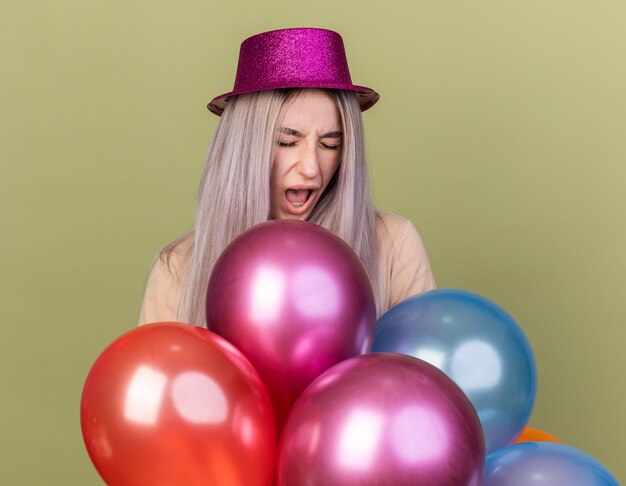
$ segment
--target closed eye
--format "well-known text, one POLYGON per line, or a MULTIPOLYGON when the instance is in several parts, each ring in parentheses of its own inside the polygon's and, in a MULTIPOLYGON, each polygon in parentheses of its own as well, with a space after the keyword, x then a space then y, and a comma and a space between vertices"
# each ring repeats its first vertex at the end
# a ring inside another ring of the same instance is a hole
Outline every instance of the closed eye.
POLYGON ((322 143, 321 145, 325 148, 331 150, 337 150, 340 148, 341 144, 328 144, 322 143))
MULTIPOLYGON (((341 144, 330 144, 322 143, 321 141, 321 145, 325 148, 331 150, 338 150, 341 146, 341 144)), ((281 140, 277 141, 277 145, 280 147, 292 147, 296 145, 296 142, 288 142, 280 141, 281 140)))

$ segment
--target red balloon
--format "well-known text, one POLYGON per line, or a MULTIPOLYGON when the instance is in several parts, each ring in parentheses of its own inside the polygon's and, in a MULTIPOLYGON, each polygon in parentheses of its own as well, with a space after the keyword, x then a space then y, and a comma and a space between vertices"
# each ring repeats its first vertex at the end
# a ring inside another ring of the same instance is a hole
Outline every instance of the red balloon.
POLYGON ((480 421, 470 401, 459 387, 439 369, 420 359, 393 353, 374 353, 346 360, 326 371, 305 390, 294 405, 282 433, 278 450, 277 473, 277 486, 345 486, 378 485, 411 486, 417 485, 444 486, 481 486, 485 464, 485 444, 480 421))
POLYGON ((232 345, 213 333, 191 325, 176 323, 155 323, 136 328, 124 334, 108 346, 96 360, 86 379, 81 402, 81 426, 87 450, 97 470, 108 485, 224 485, 267 486, 272 482, 276 444, 276 430, 269 397, 258 375, 251 365, 232 345))
POLYGON ((215 264, 208 286, 206 306, 208 327, 234 344, 252 363, 263 379, 271 396, 279 430, 294 401, 309 383, 329 367, 346 359, 370 351, 373 339, 376 316, 373 294, 368 275, 356 254, 343 240, 324 228, 304 221, 284 219, 265 222, 252 228, 235 239, 226 249, 215 264))

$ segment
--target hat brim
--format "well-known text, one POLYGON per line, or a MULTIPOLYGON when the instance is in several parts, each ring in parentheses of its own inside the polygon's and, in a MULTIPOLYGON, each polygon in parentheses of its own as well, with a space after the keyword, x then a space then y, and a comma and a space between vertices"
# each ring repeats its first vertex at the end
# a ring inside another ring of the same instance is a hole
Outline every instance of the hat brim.
POLYGON ((229 99, 230 98, 240 94, 284 88, 305 88, 334 89, 352 91, 356 92, 361 111, 365 111, 373 106, 380 99, 380 95, 375 91, 367 87, 355 85, 329 85, 325 84, 315 85, 308 84, 305 86, 289 86, 267 87, 260 89, 255 89, 232 91, 215 97, 207 106, 210 111, 220 117, 229 99))

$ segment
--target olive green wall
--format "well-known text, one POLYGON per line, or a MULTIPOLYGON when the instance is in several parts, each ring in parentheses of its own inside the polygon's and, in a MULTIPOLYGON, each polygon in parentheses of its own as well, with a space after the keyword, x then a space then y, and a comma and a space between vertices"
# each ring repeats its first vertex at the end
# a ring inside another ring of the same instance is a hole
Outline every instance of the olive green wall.
POLYGON ((78 410, 83 381, 94 359, 110 341, 135 324, 148 267, 156 251, 192 224, 196 188, 204 156, 217 119, 203 108, 211 97, 231 89, 240 40, 261 31, 291 26, 314 26, 335 29, 344 35, 354 81, 380 90, 382 101, 365 116, 374 194, 378 207, 411 217, 425 240, 439 285, 478 292, 505 307, 525 329, 536 355, 539 379, 538 400, 530 423, 595 456, 624 481, 626 421, 624 294, 626 290, 625 158, 626 154, 626 4, 617 0, 588 2, 570 0, 350 2, 318 0, 314 2, 228 2, 224 8, 208 1, 159 2, 119 0, 96 2, 73 0, 19 2, 4 0, 0 6, 0 111, 2 290, 0 483, 15 485, 101 485, 81 442, 78 410))

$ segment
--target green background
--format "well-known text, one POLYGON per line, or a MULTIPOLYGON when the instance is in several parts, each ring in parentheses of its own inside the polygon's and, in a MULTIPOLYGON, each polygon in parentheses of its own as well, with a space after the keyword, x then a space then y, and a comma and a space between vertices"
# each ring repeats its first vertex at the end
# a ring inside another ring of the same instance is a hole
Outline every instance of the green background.
POLYGON ((626 152, 626 3, 619 1, 529 1, 293 2, 229 2, 223 6, 207 1, 158 2, 61 0, 56 2, 3 0, 0 6, 1 111, 0 182, 2 310, 0 422, 0 483, 15 485, 75 485, 102 484, 83 447, 79 421, 80 394, 87 372, 100 351, 113 339, 135 325, 149 265, 158 249, 192 225, 197 183, 217 118, 204 108, 209 99, 232 88, 240 41, 258 32, 295 25, 333 28, 344 36, 354 82, 380 91, 382 102, 364 115, 373 190, 379 208, 411 217, 425 240, 439 286, 467 289, 492 299, 509 311, 526 331, 535 353, 539 378, 537 402, 530 423, 595 456, 624 482, 626 422, 624 294, 626 289, 625 160, 626 152))

